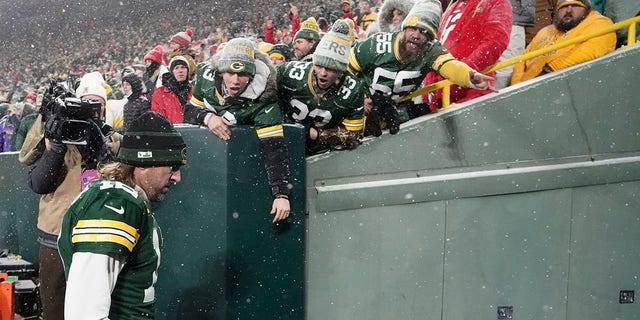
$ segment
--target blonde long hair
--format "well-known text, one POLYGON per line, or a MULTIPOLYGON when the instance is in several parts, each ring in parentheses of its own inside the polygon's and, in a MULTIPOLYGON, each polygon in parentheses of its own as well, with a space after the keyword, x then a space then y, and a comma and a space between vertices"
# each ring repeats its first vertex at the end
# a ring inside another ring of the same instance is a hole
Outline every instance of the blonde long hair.
POLYGON ((114 162, 101 166, 99 170, 100 177, 105 179, 116 180, 126 184, 131 187, 135 187, 135 184, 133 180, 133 174, 135 167, 124 163, 114 162))

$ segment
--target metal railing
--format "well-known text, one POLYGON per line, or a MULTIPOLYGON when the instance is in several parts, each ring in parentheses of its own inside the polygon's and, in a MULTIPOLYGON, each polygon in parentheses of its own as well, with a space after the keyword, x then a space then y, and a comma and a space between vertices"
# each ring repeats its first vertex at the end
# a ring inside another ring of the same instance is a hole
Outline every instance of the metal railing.
MULTIPOLYGON (((555 44, 529 53, 496 63, 481 71, 481 73, 485 74, 532 58, 562 48, 596 37, 628 27, 627 46, 636 45, 636 24, 640 22, 640 16, 632 18, 622 21, 605 28, 568 40, 559 42, 555 44)), ((434 91, 439 89, 443 89, 442 100, 442 105, 444 109, 450 106, 450 87, 455 84, 446 79, 419 89, 399 99, 398 103, 410 100, 420 95, 434 91)))

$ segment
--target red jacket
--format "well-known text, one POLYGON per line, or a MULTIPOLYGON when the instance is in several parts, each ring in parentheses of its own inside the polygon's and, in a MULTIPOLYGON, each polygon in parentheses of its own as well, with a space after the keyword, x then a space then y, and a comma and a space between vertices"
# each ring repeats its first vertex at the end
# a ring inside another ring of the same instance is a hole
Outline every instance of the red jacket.
POLYGON ((264 41, 268 43, 275 44, 277 43, 275 36, 275 26, 273 25, 269 26, 265 25, 264 30, 264 41))
POLYGON ((295 38, 295 34, 300 30, 301 26, 301 20, 300 16, 295 16, 290 12, 289 11, 289 16, 291 24, 291 36, 295 38))
MULTIPOLYGON (((151 110, 159 113, 165 116, 172 124, 180 123, 184 123, 184 110, 176 94, 167 87, 165 86, 161 86, 155 90, 152 97, 151 110)), ((187 98, 187 102, 191 99, 193 88, 191 88, 187 98)))
MULTIPOLYGON (((497 62, 509 43, 512 24, 512 9, 509 0, 460 0, 453 3, 443 14, 437 37, 443 45, 447 49, 459 60, 466 63, 475 70, 480 71, 497 62)), ((451 102, 462 102, 492 92, 451 86, 451 102)), ((442 90, 437 90, 432 98, 430 107, 433 112, 442 107, 442 90)), ((428 85, 445 79, 434 73, 430 73, 426 77, 424 85, 428 85)))
POLYGON ((343 11, 342 18, 345 19, 351 19, 355 21, 356 16, 352 11, 346 12, 343 11))

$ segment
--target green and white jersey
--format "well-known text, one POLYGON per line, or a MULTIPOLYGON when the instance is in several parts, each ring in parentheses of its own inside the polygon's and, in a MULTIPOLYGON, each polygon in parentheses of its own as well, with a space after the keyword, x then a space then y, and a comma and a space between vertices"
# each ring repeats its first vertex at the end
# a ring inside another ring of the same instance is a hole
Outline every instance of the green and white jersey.
POLYGON ((61 232, 58 241, 59 252, 63 261, 66 278, 75 252, 103 253, 123 258, 126 262, 118 277, 115 287, 111 295, 110 319, 130 319, 153 318, 155 297, 154 285, 156 280, 160 258, 161 236, 160 231, 149 208, 136 190, 120 182, 111 180, 99 180, 94 182, 74 200, 63 219, 61 232))
POLYGON ((402 63, 400 57, 400 42, 403 32, 381 33, 357 43, 353 46, 349 60, 349 70, 364 82, 370 89, 371 95, 377 91, 385 94, 392 93, 391 97, 395 100, 406 95, 419 88, 426 75, 430 71, 437 71, 441 65, 454 58, 448 52, 438 41, 433 41, 428 44, 424 54, 421 58, 409 63, 402 63))
POLYGON ((318 128, 333 128, 341 124, 349 131, 361 131, 364 127, 364 101, 365 89, 361 81, 349 74, 345 74, 340 85, 321 96, 315 92, 313 84, 313 63, 294 61, 277 66, 278 95, 281 108, 287 118, 295 123, 308 124, 318 128))
POLYGON ((282 114, 276 99, 263 101, 257 99, 253 100, 240 97, 224 97, 222 75, 218 73, 216 69, 209 64, 203 64, 198 67, 193 93, 190 102, 191 104, 209 109, 233 124, 244 125, 251 125, 255 126, 259 138, 283 137, 282 118, 282 114))

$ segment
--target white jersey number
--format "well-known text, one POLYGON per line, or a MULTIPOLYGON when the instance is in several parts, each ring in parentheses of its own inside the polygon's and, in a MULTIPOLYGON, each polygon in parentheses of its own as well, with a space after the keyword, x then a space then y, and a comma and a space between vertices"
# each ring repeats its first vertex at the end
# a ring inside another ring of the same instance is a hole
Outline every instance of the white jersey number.
POLYGON ((292 67, 289 72, 289 77, 292 79, 297 80, 299 81, 303 79, 305 72, 307 65, 308 67, 308 62, 297 62, 292 65, 292 67))
POLYGON ((376 52, 377 54, 390 53, 392 52, 392 34, 390 33, 379 33, 376 37, 376 52))
POLYGON ((301 101, 295 99, 291 99, 290 103, 294 110, 292 117, 298 121, 302 121, 307 118, 311 118, 317 127, 322 127, 331 121, 332 115, 330 111, 316 108, 316 109, 310 111, 307 105, 301 101))
POLYGON ((402 95, 409 92, 415 88, 415 84, 404 84, 408 80, 412 80, 420 77, 421 75, 420 71, 405 71, 393 72, 379 67, 375 69, 371 87, 371 92, 373 93, 377 91, 384 93, 392 93, 392 98, 396 99, 402 95), (387 79, 393 81, 393 88, 390 88, 388 85, 384 84, 390 82, 384 79, 387 79))

